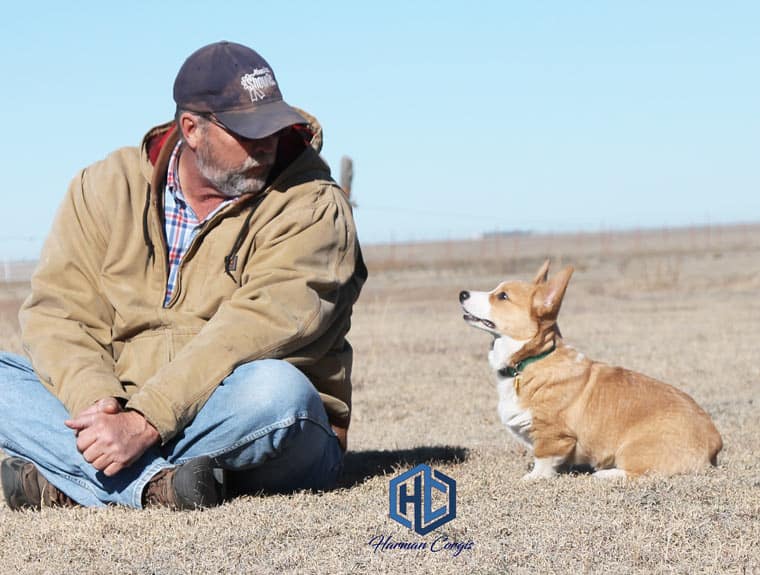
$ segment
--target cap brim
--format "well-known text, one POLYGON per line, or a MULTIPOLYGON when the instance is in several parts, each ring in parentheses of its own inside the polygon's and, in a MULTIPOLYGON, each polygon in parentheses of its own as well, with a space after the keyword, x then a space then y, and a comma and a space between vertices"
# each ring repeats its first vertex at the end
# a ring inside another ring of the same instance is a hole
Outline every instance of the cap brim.
POLYGON ((256 108, 215 113, 214 115, 223 125, 236 134, 245 138, 252 139, 264 138, 288 126, 296 124, 308 124, 307 120, 282 100, 260 104, 256 108))

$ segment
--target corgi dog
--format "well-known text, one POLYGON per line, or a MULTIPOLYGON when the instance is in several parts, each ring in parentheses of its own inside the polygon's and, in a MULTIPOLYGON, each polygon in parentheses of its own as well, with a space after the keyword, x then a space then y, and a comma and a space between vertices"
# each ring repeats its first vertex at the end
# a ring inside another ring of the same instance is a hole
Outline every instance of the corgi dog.
POLYGON ((498 412, 503 423, 516 439, 533 451, 534 467, 523 479, 552 478, 563 465, 591 465, 595 470, 594 477, 610 479, 633 477, 649 474, 666 475, 694 472, 703 467, 717 464, 717 454, 722 448, 722 439, 708 414, 687 394, 669 385, 632 371, 591 360, 563 342, 557 322, 557 317, 573 268, 568 266, 548 280, 549 263, 548 259, 538 271, 532 283, 513 281, 502 283, 490 292, 462 291, 459 298, 466 322, 493 335, 494 339, 488 358, 496 377, 499 396, 498 412))

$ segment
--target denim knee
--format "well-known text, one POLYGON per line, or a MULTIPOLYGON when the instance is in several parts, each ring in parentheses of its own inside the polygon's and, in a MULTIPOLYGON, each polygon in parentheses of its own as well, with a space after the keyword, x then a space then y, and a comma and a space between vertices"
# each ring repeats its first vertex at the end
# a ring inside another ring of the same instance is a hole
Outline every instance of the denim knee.
POLYGON ((232 374, 224 380, 223 385, 231 395, 228 406, 241 415, 260 413, 262 409, 270 409, 280 413, 290 413, 297 417, 307 416, 311 419, 316 417, 318 421, 325 418, 323 405, 319 394, 313 385, 303 373, 291 364, 283 360, 265 359, 244 364, 235 369, 232 374))

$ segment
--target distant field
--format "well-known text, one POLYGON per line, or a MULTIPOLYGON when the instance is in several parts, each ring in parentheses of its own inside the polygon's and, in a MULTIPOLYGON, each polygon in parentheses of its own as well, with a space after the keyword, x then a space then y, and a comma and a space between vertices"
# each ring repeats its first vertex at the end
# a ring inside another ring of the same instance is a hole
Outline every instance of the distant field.
MULTIPOLYGON (((760 573, 760 369, 757 328, 760 316, 760 225, 642 232, 492 237, 484 240, 366 247, 365 254, 371 276, 354 315, 351 339, 355 349, 354 412, 342 488, 329 493, 240 498, 214 510, 195 512, 66 509, 14 514, 0 503, 1 573, 387 573, 391 574, 468 573, 760 573), (525 484, 518 480, 529 468, 532 459, 509 438, 496 414, 496 394, 486 360, 489 338, 464 324, 456 297, 461 289, 486 290, 506 277, 530 278, 544 257, 552 257, 554 270, 569 263, 576 267, 559 320, 565 339, 590 357, 642 371, 686 390, 712 415, 725 443, 718 467, 693 476, 605 484, 583 474, 565 475, 553 481, 525 484), (419 463, 427 463, 457 481, 457 519, 422 537, 388 519, 388 480, 419 463), (430 544, 437 536, 474 544, 456 556, 447 551, 375 549, 367 543, 379 535, 403 542, 430 544)), ((0 347, 20 352, 16 312, 29 287, 23 282, 0 284, 0 347)))

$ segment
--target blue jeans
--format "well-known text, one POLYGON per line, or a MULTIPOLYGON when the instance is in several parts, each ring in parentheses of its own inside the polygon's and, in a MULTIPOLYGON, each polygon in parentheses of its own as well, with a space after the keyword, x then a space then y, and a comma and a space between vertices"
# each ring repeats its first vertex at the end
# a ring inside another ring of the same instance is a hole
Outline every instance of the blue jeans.
POLYGON ((334 486, 341 469, 343 456, 319 395, 309 380, 296 368, 283 360, 260 360, 241 365, 220 384, 190 424, 165 445, 151 447, 136 463, 109 478, 88 463, 77 450, 74 432, 62 423, 70 417, 68 411, 40 382, 27 359, 17 355, 0 352, 0 448, 8 454, 31 460, 48 481, 80 504, 94 507, 117 504, 140 508, 142 493, 149 480, 160 470, 178 465, 200 456, 211 456, 215 467, 232 472, 238 485, 243 484, 247 492, 266 491, 283 492, 301 489, 328 489, 334 486))

